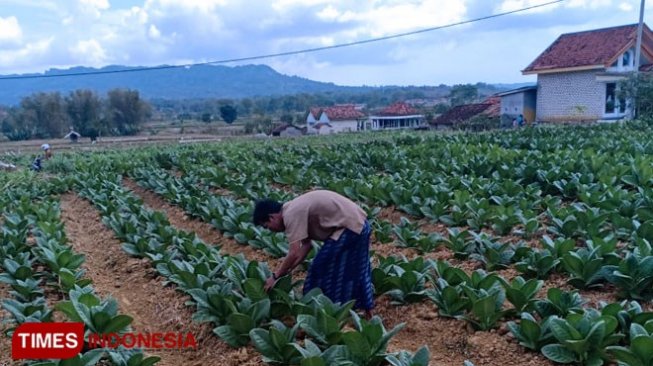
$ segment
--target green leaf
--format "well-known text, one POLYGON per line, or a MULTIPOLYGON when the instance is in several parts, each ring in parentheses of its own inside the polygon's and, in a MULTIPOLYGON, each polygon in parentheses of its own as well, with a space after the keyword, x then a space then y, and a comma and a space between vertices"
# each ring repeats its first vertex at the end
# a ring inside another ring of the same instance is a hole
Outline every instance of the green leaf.
POLYGON ((649 336, 641 336, 633 339, 630 347, 633 353, 641 360, 648 364, 649 364, 653 358, 653 338, 649 336))
POLYGON ((62 301, 56 304, 55 305, 55 309, 64 313, 71 321, 76 322, 83 322, 82 318, 78 315, 77 311, 73 305, 71 301, 62 301))
POLYGON ((133 320, 133 318, 129 316, 125 315, 117 315, 111 319, 110 323, 104 329, 103 333, 117 333, 123 330, 131 324, 133 320))
POLYGON ((280 361, 280 356, 270 340, 269 332, 264 329, 257 328, 251 330, 249 334, 252 342, 255 347, 263 356, 272 360, 280 361))
POLYGON ((575 354, 560 344, 551 344, 544 346, 541 350, 542 354, 549 359, 555 362, 566 364, 575 362, 576 360, 575 354))
POLYGON ((553 317, 550 321, 550 327, 553 334, 558 341, 563 342, 571 340, 578 340, 580 337, 580 333, 569 325, 566 320, 557 317, 553 317))
POLYGON ((345 344, 353 357, 358 360, 366 360, 372 355, 372 351, 370 345, 367 341, 365 336, 359 332, 348 332, 342 335, 342 340, 345 344))
POLYGON ((610 346, 605 349, 614 356, 618 360, 620 364, 624 364, 628 366, 648 366, 648 364, 643 363, 639 358, 632 353, 630 349, 624 347, 618 346, 610 346))
POLYGON ((248 297, 254 302, 268 298, 268 296, 264 289, 264 285, 263 281, 257 278, 249 278, 243 283, 243 288, 246 295, 248 297))
POLYGON ((327 365, 323 358, 318 356, 313 356, 315 357, 303 358, 300 365, 303 366, 327 366, 327 365))

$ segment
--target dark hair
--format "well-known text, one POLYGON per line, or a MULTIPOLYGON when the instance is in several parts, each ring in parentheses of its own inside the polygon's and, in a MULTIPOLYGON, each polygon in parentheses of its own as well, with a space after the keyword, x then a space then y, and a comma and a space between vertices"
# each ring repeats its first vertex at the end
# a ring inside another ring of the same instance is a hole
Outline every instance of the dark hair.
POLYGON ((276 213, 281 212, 282 208, 282 204, 274 200, 268 199, 264 199, 256 201, 256 202, 253 214, 253 223, 260 226, 268 220, 270 215, 276 213))

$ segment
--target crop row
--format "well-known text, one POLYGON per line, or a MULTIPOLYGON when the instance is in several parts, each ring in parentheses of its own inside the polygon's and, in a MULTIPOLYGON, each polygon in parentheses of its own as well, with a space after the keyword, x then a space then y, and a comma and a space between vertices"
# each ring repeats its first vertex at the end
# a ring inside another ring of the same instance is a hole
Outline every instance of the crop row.
MULTIPOLYGON (((10 201, 3 207, 2 228, 0 235, 0 262, 2 266, 0 281, 12 289, 8 292, 15 298, 2 300, 2 306, 12 317, 8 334, 11 335, 17 326, 27 322, 53 322, 55 310, 62 313, 68 321, 82 322, 86 328, 85 345, 89 333, 102 334, 127 331, 132 320, 130 316, 119 314, 116 301, 112 299, 101 299, 94 291, 91 280, 86 278, 81 266, 84 261, 84 256, 75 252, 67 242, 64 226, 60 219, 60 210, 57 202, 50 198, 43 200, 34 200, 35 194, 49 192, 48 187, 64 187, 60 182, 37 189, 29 190, 14 189, 8 196, 19 199, 10 201), (48 305, 46 291, 69 300, 57 300, 52 310, 48 305)), ((64 361, 56 360, 41 362, 30 362, 31 365, 47 366, 64 365, 80 366, 94 365, 102 359, 119 366, 149 366, 159 361, 158 357, 145 357, 143 353, 137 350, 96 348, 90 350, 86 347, 84 353, 64 361)))
POLYGON ((145 209, 141 202, 122 188, 117 176, 94 174, 80 177, 77 182, 80 194, 95 203, 103 216, 103 220, 124 243, 123 248, 130 254, 149 258, 157 271, 178 289, 191 296, 195 307, 194 320, 215 324, 214 333, 232 346, 239 347, 252 343, 262 354, 266 362, 305 365, 336 364, 349 361, 357 364, 376 365, 385 360, 393 362, 414 362, 418 365, 428 363, 428 352, 424 349, 413 356, 405 352, 386 354, 386 347, 389 340, 402 326, 386 331, 378 316, 369 321, 360 318, 352 309, 353 303, 334 304, 317 291, 304 296, 297 292, 287 276, 268 294, 263 289, 264 280, 271 274, 267 264, 248 261, 241 256, 222 256, 217 248, 202 243, 194 234, 186 234, 171 227, 163 215, 145 209), (298 328, 308 336, 300 343, 296 338, 298 328), (352 324, 353 330, 344 330, 346 324, 352 324), (292 319, 291 324, 285 324, 282 320, 292 319))

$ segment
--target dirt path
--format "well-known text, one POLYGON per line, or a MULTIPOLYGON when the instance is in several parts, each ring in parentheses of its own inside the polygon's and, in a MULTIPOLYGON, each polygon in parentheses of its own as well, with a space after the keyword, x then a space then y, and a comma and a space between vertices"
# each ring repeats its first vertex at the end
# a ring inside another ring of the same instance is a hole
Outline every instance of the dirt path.
POLYGON ((247 245, 242 245, 231 239, 225 237, 216 229, 210 224, 189 216, 185 213, 183 209, 167 202, 157 194, 151 191, 141 187, 135 182, 128 178, 123 178, 123 185, 129 189, 135 194, 140 197, 147 206, 154 210, 163 211, 166 215, 171 224, 180 229, 190 232, 194 232, 206 243, 220 246, 225 253, 232 254, 242 253, 247 259, 263 262, 268 262, 272 269, 280 260, 271 257, 264 252, 251 247, 247 245))
POLYGON ((120 241, 115 238, 110 230, 101 223, 100 215, 90 203, 75 194, 70 193, 62 196, 61 201, 62 220, 65 225, 68 238, 75 251, 86 255, 85 267, 87 276, 93 280, 94 287, 102 297, 111 296, 118 301, 121 312, 134 318, 133 327, 136 332, 192 332, 198 343, 198 350, 161 352, 156 355, 163 359, 158 365, 174 366, 183 365, 255 365, 262 364, 257 352, 251 348, 233 349, 219 340, 212 332, 212 327, 207 324, 199 325, 191 322, 191 309, 185 306, 186 296, 169 287, 164 288, 160 279, 146 261, 129 257, 120 247, 120 241))

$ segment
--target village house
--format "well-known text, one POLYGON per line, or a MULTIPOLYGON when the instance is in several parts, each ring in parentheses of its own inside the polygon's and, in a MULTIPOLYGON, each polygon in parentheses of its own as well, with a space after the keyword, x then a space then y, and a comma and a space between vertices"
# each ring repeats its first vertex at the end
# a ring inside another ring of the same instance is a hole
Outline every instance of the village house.
POLYGON ((632 116, 631 103, 619 95, 619 81, 626 79, 634 70, 649 70, 653 61, 653 35, 649 27, 644 24, 640 63, 635 65, 635 52, 637 29, 637 24, 565 34, 560 36, 526 68, 521 72, 525 75, 537 74, 536 121, 555 122, 613 120, 632 116))
POLYGON ((317 108, 311 108, 306 119, 307 127, 307 133, 312 134, 326 134, 346 132, 354 132, 360 129, 361 121, 366 119, 366 115, 361 111, 361 107, 353 104, 344 104, 329 107, 317 108))
POLYGON ((490 96, 481 103, 468 104, 456 106, 436 118, 431 124, 432 127, 438 129, 443 129, 454 128, 461 123, 466 122, 475 117, 483 117, 487 119, 498 119, 500 114, 501 98, 497 96, 490 96))
POLYGON ((497 94, 500 98, 501 127, 508 127, 512 126, 512 122, 517 119, 520 114, 523 117, 525 124, 530 124, 535 121, 536 113, 536 96, 537 86, 526 86, 497 94))
POLYGON ((277 126, 271 130, 271 136, 288 137, 294 137, 303 135, 305 133, 304 129, 287 123, 282 123, 277 126))
POLYGON ((418 113, 414 108, 407 104, 402 102, 398 102, 387 107, 382 110, 377 114, 370 116, 363 126, 361 123, 361 129, 368 130, 381 130, 404 129, 416 129, 424 126, 424 115, 418 113))

